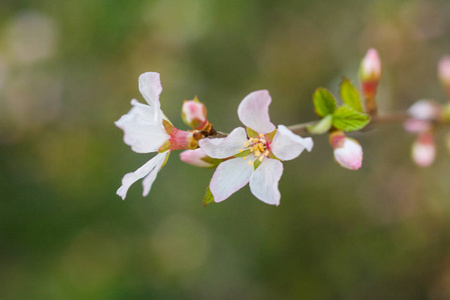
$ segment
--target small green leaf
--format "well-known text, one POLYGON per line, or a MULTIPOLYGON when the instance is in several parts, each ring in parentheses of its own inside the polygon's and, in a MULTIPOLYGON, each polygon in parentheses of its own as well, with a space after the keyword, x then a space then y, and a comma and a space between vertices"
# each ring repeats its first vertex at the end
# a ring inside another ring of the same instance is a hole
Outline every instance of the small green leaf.
POLYGON ((316 114, 321 117, 324 117, 328 115, 333 113, 336 109, 336 100, 332 94, 331 93, 331 92, 326 89, 322 88, 318 88, 315 92, 313 96, 313 100, 316 114))
POLYGON ((206 193, 204 197, 202 203, 204 207, 205 205, 205 207, 209 204, 214 202, 214 197, 210 190, 209 185, 206 190, 206 193))
POLYGON ((358 92, 351 82, 346 78, 344 78, 341 84, 340 89, 340 95, 344 103, 345 103, 355 110, 359 112, 363 112, 363 109, 361 103, 360 97, 358 92))
POLYGON ((370 119, 369 115, 357 111, 347 105, 345 105, 340 107, 334 112, 333 117, 333 121, 332 123, 334 127, 338 129, 346 132, 359 130, 365 127, 369 123, 370 119))
POLYGON ((308 132, 314 134, 323 134, 329 131, 329 130, 332 126, 332 123, 333 117, 331 114, 326 116, 317 123, 315 125, 309 126, 307 128, 308 132))

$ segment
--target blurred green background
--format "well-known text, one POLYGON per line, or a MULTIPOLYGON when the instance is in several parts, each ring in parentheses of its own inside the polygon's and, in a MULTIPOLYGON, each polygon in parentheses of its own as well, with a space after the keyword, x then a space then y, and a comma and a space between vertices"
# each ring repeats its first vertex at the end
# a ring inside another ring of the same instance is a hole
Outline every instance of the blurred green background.
POLYGON ((0 299, 450 299, 450 156, 444 145, 444 135, 439 136, 437 163, 425 170, 414 166, 410 159, 410 147, 414 137, 404 132, 400 125, 384 126, 367 133, 352 134, 365 148, 363 168, 356 172, 343 169, 335 163, 326 136, 315 136, 315 149, 284 165, 285 171, 280 182, 282 198, 278 209, 254 199, 247 186, 224 202, 203 208, 200 203, 213 171, 182 164, 175 152, 157 177, 149 196, 143 199, 140 181, 132 186, 124 202, 115 193, 124 174, 138 168, 153 156, 134 153, 122 140, 123 133, 112 123, 129 110, 131 98, 142 100, 137 83, 138 76, 145 71, 160 72, 163 88, 161 101, 164 112, 178 128, 186 128, 179 117, 182 101, 197 96, 208 106, 209 116, 216 129, 228 132, 240 125, 236 112, 238 104, 250 91, 266 88, 272 94, 271 116, 273 123, 290 125, 315 119, 311 95, 319 85, 336 92, 342 75, 350 77, 355 84, 358 65, 368 48, 377 47, 383 62, 384 72, 379 95, 380 112, 402 110, 423 97, 447 101, 436 77, 436 65, 441 56, 450 52, 450 2, 446 0, 314 1, 127 0, 86 0, 66 1, 0 0, 0 299))

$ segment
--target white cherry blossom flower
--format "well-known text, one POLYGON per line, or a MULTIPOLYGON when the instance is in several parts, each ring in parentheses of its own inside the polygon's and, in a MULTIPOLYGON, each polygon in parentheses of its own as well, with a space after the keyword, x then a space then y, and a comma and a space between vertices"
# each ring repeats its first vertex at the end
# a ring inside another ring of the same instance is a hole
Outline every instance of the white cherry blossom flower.
POLYGON ((221 202, 249 183, 251 191, 259 200, 272 205, 279 205, 280 199, 280 193, 278 189, 278 183, 281 177, 283 170, 282 160, 291 160, 299 156, 304 149, 311 151, 313 144, 312 138, 303 138, 295 134, 283 125, 279 125, 278 129, 271 123, 269 115, 268 108, 271 102, 271 98, 267 90, 259 90, 251 93, 243 99, 238 108, 238 115, 241 122, 247 127, 247 131, 241 127, 234 129, 226 138, 204 139, 199 141, 200 148, 209 156, 218 159, 231 158, 219 164, 211 180, 210 189, 214 197, 215 202, 221 202))
POLYGON ((133 172, 126 174, 122 180, 122 186, 117 190, 117 194, 124 200, 130 186, 139 179, 143 178, 143 196, 147 196, 159 171, 167 160, 171 150, 184 149, 194 149, 197 145, 195 141, 193 145, 192 133, 176 129, 168 120, 160 108, 160 103, 159 99, 162 89, 159 73, 151 72, 143 73, 139 78, 139 89, 147 104, 142 104, 134 99, 131 101, 132 107, 130 111, 115 122, 115 125, 124 131, 124 142, 131 147, 134 152, 143 153, 160 152, 140 168, 133 172))

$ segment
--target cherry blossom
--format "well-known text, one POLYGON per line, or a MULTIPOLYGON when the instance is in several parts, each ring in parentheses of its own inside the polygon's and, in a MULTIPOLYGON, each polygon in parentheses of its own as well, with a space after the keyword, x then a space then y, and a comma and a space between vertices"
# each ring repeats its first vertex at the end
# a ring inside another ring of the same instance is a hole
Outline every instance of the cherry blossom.
POLYGON ((161 110, 159 98, 162 91, 159 73, 151 72, 143 73, 139 78, 139 89, 147 104, 143 104, 134 99, 131 101, 132 107, 130 111, 115 122, 115 125, 124 131, 124 140, 125 144, 129 145, 134 152, 141 153, 146 153, 157 152, 159 153, 134 172, 129 173, 124 176, 122 180, 122 186, 117 190, 117 194, 124 200, 130 186, 138 180, 143 178, 143 196, 147 196, 159 171, 165 164, 171 151, 181 149, 195 149, 197 145, 192 133, 176 129, 165 116, 161 110))
POLYGON ((251 192, 260 200, 270 205, 279 205, 280 199, 280 193, 278 189, 278 183, 281 177, 283 170, 282 160, 291 160, 299 156, 304 149, 311 152, 313 144, 312 138, 303 138, 295 134, 286 127, 280 124, 277 129, 271 122, 269 115, 268 108, 271 102, 271 98, 267 90, 259 90, 251 93, 243 99, 238 108, 238 115, 241 122, 247 127, 247 131, 241 127, 235 128, 226 138, 204 139, 199 141, 200 148, 209 156, 218 159, 231 158, 219 164, 211 180, 210 187, 215 202, 221 202, 249 183, 251 192))

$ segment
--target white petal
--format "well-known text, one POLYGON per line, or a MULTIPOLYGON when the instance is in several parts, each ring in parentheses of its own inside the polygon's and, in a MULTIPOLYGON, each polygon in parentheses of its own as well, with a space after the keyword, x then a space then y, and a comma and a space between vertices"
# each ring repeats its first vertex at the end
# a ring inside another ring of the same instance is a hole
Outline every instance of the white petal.
POLYGON ((149 105, 140 103, 136 99, 132 99, 131 102, 132 106, 133 106, 129 112, 130 115, 130 113, 134 114, 138 114, 141 118, 149 122, 153 122, 155 118, 155 114, 158 115, 162 115, 162 112, 158 112, 158 109, 149 105))
POLYGON ((252 176, 250 180, 250 188, 252 193, 260 200, 268 204, 275 205, 279 206, 280 198, 280 193, 278 189, 278 183, 281 177, 283 170, 283 166, 281 162, 275 159, 270 159, 266 158, 268 159, 264 159, 260 166, 256 169, 252 176))
POLYGON ((207 155, 213 158, 219 158, 217 159, 227 158, 239 153, 239 149, 244 149, 244 144, 247 140, 246 130, 241 127, 238 127, 231 132, 226 138, 216 138, 210 139, 206 138, 199 141, 199 145, 207 155))
POLYGON ((129 113, 122 116, 119 120, 115 122, 115 125, 124 131, 124 143, 131 146, 132 150, 138 153, 148 153, 157 151, 162 144, 169 139, 169 135, 165 131, 161 123, 150 122, 144 119, 140 114, 136 113, 136 105, 129 113))
POLYGON ((210 185, 210 189, 213 195, 216 202, 220 202, 226 199, 235 192, 240 189, 248 183, 252 174, 254 170, 254 167, 249 165, 247 160, 243 160, 243 158, 238 157, 226 161, 220 164, 217 168, 212 178, 210 185))
POLYGON ((160 74, 155 72, 148 72, 140 75, 139 80, 139 89, 141 93, 150 106, 160 109, 160 103, 159 98, 162 91, 162 88, 160 80, 160 74))
POLYGON ((271 102, 271 98, 267 90, 259 90, 251 93, 244 98, 241 102, 238 108, 238 115, 241 122, 246 126, 252 129, 257 132, 262 134, 269 133, 275 130, 275 126, 271 123, 268 109, 271 102))
POLYGON ((279 125, 276 133, 270 147, 274 155, 278 158, 284 160, 291 160, 299 156, 304 149, 310 152, 313 146, 313 140, 310 138, 303 138, 295 134, 283 125, 279 125))
POLYGON ((150 177, 147 182, 144 186, 144 195, 147 187, 148 189, 147 194, 150 189, 151 185, 156 177, 156 175, 161 167, 165 159, 168 154, 168 150, 167 152, 161 153, 157 155, 137 170, 134 172, 129 173, 124 176, 122 180, 122 186, 117 190, 117 194, 123 199, 125 199, 128 190, 131 185, 138 180, 148 175, 150 177))
POLYGON ((158 154, 153 158, 155 161, 155 165, 153 169, 150 172, 143 180, 142 185, 143 183, 143 195, 144 197, 148 195, 150 191, 152 185, 159 171, 166 160, 168 155, 170 154, 170 151, 166 151, 166 152, 158 154))

